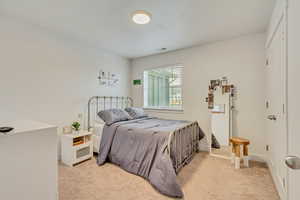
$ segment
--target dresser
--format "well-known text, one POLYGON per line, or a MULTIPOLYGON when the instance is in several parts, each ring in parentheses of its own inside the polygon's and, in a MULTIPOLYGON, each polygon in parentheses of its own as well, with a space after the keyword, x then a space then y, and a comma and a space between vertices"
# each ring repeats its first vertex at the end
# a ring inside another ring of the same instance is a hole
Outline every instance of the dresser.
POLYGON ((0 125, 14 127, 14 130, 6 135, 0 133, 0 199, 11 200, 58 200, 58 181, 57 177, 58 173, 57 144, 58 144, 57 127, 34 121, 16 121, 3 124, 0 125))

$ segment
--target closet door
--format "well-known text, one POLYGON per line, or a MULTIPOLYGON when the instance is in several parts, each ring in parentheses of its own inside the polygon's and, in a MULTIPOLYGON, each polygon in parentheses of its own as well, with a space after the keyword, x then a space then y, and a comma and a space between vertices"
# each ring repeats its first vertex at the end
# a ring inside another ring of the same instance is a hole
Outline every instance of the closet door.
POLYGON ((284 161, 287 151, 287 137, 286 126, 285 103, 285 97, 286 99, 285 90, 285 47, 285 22, 283 17, 275 32, 271 42, 268 49, 267 80, 267 101, 266 105, 267 109, 267 119, 268 147, 269 145, 268 157, 270 162, 270 166, 273 177, 275 181, 281 197, 285 200, 287 192, 286 186, 287 176, 287 169, 284 161))
POLYGON ((293 166, 288 170, 289 176, 289 200, 300 200, 300 170, 296 168, 300 168, 300 117, 300 92, 299 87, 300 65, 300 28, 299 24, 300 14, 300 0, 289 0, 288 17, 288 80, 288 130, 289 142, 288 155, 293 156, 293 166))

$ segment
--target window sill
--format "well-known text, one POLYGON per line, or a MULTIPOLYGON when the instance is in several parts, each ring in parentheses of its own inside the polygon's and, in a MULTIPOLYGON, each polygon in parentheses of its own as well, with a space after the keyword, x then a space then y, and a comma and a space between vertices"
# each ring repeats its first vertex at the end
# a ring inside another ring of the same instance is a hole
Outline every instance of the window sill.
POLYGON ((179 109, 163 108, 153 108, 146 107, 142 108, 146 111, 155 112, 172 113, 180 113, 178 114, 184 113, 184 110, 183 109, 179 109))

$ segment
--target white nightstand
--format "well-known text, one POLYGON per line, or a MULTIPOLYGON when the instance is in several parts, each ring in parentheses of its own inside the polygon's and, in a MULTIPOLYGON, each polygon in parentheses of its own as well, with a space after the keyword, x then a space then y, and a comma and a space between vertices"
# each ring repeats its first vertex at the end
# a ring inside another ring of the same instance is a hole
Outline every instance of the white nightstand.
POLYGON ((84 131, 83 131, 78 134, 64 134, 61 136, 62 162, 68 166, 72 166, 76 164, 92 158, 93 152, 92 132, 84 131))

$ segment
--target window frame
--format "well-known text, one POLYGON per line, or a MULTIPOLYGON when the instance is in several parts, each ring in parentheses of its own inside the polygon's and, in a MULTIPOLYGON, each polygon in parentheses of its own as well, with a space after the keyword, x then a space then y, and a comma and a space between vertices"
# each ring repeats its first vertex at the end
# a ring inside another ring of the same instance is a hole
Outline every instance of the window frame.
POLYGON ((184 74, 184 70, 185 66, 181 63, 178 63, 174 64, 170 64, 164 65, 157 67, 153 67, 144 69, 142 73, 143 73, 143 97, 143 109, 146 110, 152 111, 173 112, 179 112, 179 113, 184 111, 184 74), (162 107, 155 107, 145 106, 145 71, 149 71, 158 69, 172 67, 173 65, 173 67, 178 66, 182 67, 181 76, 181 91, 182 103, 181 108, 162 107))

